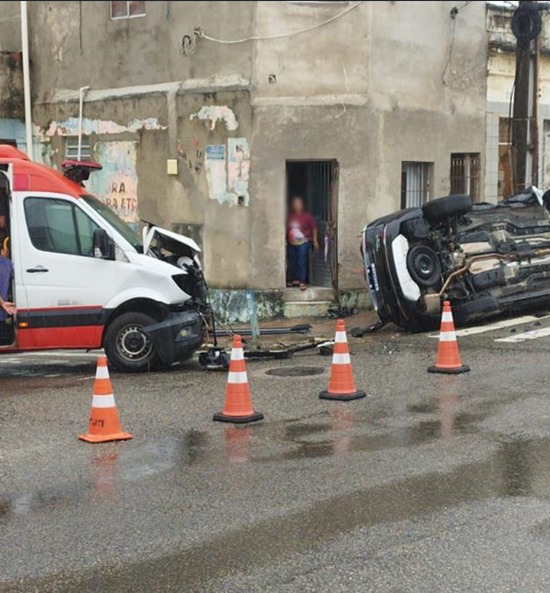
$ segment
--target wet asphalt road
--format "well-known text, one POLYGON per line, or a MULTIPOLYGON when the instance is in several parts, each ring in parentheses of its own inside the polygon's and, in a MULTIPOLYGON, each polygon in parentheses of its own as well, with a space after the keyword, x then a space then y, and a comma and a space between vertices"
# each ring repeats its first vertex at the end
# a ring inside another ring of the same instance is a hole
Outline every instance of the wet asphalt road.
POLYGON ((427 374, 426 367, 433 362, 437 341, 428 335, 401 335, 389 328, 362 341, 350 340, 356 382, 370 397, 345 404, 319 401, 316 394, 325 387, 330 360, 310 353, 282 362, 248 363, 254 408, 266 414, 265 422, 240 428, 211 422, 211 415, 222 407, 225 375, 203 373, 193 361, 172 372, 135 377, 113 373, 115 395, 124 429, 133 433, 133 441, 92 446, 75 438, 86 426, 91 397, 93 356, 73 353, 0 357, 0 592, 51 592, 315 592, 366 591, 379 593, 446 592, 546 592, 550 591, 550 317, 460 338, 462 360, 473 368, 470 374, 453 377, 427 374), (282 377, 265 374, 270 368, 314 366, 322 373, 303 377, 282 377), (494 341, 520 335, 528 329, 537 338, 507 342, 494 341))

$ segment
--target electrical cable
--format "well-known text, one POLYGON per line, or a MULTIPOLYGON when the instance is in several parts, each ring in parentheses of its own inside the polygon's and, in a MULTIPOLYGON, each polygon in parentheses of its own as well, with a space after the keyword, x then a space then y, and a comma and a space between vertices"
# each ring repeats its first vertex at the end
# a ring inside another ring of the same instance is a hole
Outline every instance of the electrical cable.
POLYGON ((179 47, 180 51, 184 56, 188 56, 194 54, 196 51, 196 34, 192 37, 188 35, 184 35, 182 39, 181 43, 179 47))
POLYGON ((241 39, 231 40, 218 39, 207 34, 198 26, 195 30, 195 34, 200 38, 213 42, 230 45, 234 44, 238 44, 250 41, 264 41, 273 40, 295 36, 311 31, 324 26, 342 17, 364 3, 364 0, 359 0, 341 12, 320 23, 294 31, 267 36, 253 36, 241 39))
POLYGON ((456 27, 456 12, 452 19, 452 25, 451 38, 448 57, 441 77, 441 81, 444 86, 447 86, 446 77, 447 72, 452 60, 452 57, 454 48, 456 27))
POLYGON ((474 0, 467 0, 464 5, 459 8, 458 6, 454 6, 450 11, 450 15, 453 22, 451 34, 451 39, 448 58, 443 71, 441 78, 442 84, 447 87, 446 75, 449 67, 451 63, 454 49, 456 28, 456 18, 460 12, 472 4, 474 0))

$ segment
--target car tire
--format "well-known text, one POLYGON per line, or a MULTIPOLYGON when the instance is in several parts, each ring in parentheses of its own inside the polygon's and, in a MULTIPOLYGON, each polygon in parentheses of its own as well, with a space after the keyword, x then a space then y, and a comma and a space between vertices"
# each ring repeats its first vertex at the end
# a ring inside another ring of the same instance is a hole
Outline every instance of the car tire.
POLYGON ((426 219, 432 224, 446 221, 451 218, 462 216, 471 211, 474 206, 470 195, 456 194, 433 200, 428 202, 422 206, 423 213, 426 219))
POLYGON ((453 307, 453 312, 456 319, 461 325, 470 323, 480 319, 492 317, 501 313, 501 309, 496 298, 495 297, 486 295, 471 301, 464 302, 453 307))
POLYGON ((410 274, 414 281, 420 286, 424 288, 431 288, 436 286, 441 283, 442 269, 441 261, 435 251, 430 247, 426 245, 417 245, 412 247, 407 255, 407 267, 410 274))
POLYGON ((120 371, 130 373, 137 373, 155 370, 161 365, 150 338, 142 330, 147 327, 158 322, 151 316, 138 312, 129 312, 116 317, 107 328, 104 339, 104 347, 109 363, 120 371))

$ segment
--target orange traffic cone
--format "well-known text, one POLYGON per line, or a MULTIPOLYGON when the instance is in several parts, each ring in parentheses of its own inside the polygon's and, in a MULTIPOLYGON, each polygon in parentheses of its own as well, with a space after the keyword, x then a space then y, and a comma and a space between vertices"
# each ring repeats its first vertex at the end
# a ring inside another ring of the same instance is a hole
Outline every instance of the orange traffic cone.
POLYGON ((93 400, 90 415, 88 433, 79 435, 79 439, 92 443, 96 443, 110 441, 125 440, 133 438, 130 434, 122 431, 119 421, 107 364, 107 360, 105 355, 99 355, 97 362, 97 368, 93 391, 93 400))
POLYGON ((213 420, 222 422, 241 423, 247 423, 261 420, 264 418, 264 414, 254 412, 250 399, 249 388, 241 339, 240 335, 234 335, 230 362, 225 401, 222 412, 214 414, 213 420))
POLYGON ((458 346, 450 302, 445 300, 443 308, 440 333, 436 361, 436 365, 428 367, 428 372, 434 373, 457 374, 470 371, 470 367, 466 365, 462 365, 459 357, 458 346))
POLYGON ((336 325, 336 330, 334 348, 329 384, 328 389, 318 394, 321 399, 348 401, 365 397, 366 393, 363 391, 358 391, 355 386, 349 353, 344 321, 338 318, 336 325))

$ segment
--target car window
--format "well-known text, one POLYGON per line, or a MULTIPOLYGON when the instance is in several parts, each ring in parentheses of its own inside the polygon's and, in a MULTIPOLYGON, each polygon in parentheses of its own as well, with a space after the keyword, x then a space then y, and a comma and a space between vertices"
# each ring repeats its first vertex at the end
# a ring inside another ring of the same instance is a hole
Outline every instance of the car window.
POLYGON ((93 232, 98 226, 80 209, 66 200, 47 198, 27 198, 24 203, 26 220, 30 238, 34 247, 42 251, 65 254, 89 256, 93 256, 93 232))
POLYGON ((93 256, 93 231, 99 227, 80 209, 74 206, 75 217, 76 215, 77 231, 77 235, 80 241, 80 245, 81 255, 89 256, 93 256))

